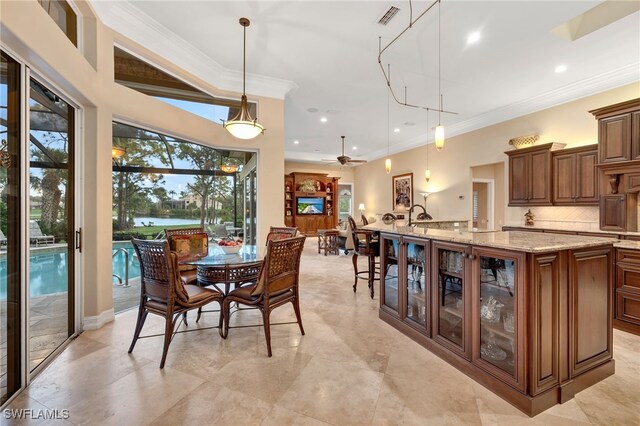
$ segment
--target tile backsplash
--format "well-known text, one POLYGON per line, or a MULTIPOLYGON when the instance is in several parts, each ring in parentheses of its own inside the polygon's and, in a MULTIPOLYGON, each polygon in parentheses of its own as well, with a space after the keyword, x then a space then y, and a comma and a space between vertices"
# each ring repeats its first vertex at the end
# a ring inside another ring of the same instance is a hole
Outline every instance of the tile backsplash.
POLYGON ((599 230, 599 206, 570 206, 564 207, 554 206, 542 207, 519 208, 522 217, 521 224, 524 225, 524 214, 530 209, 535 216, 535 226, 544 227, 572 230, 582 230, 586 231, 599 230))

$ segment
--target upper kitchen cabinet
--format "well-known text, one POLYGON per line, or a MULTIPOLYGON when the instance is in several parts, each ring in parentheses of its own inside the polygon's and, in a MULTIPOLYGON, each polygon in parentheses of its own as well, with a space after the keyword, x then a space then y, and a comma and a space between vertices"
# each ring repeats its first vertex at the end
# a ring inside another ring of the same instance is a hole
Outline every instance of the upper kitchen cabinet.
POLYGON ((590 111, 598 120, 599 144, 599 163, 607 163, 634 160, 640 160, 640 98, 590 111))
POLYGON ((554 151, 552 155, 553 163, 553 205, 598 205, 599 197, 599 193, 598 176, 596 166, 598 158, 598 147, 596 144, 577 148, 554 151))
POLYGON ((552 151, 556 149, 562 148, 565 144, 553 143, 549 143, 528 148, 515 150, 505 152, 509 157, 509 206, 535 206, 552 205, 552 151))

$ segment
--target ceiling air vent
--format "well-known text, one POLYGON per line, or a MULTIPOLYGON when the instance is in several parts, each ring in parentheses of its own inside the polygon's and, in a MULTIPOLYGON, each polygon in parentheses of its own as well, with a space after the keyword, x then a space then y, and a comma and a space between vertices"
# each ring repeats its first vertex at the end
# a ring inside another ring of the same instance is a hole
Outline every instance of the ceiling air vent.
POLYGON ((398 12, 401 9, 397 8, 399 7, 391 6, 384 14, 377 23, 386 26, 391 20, 398 12))

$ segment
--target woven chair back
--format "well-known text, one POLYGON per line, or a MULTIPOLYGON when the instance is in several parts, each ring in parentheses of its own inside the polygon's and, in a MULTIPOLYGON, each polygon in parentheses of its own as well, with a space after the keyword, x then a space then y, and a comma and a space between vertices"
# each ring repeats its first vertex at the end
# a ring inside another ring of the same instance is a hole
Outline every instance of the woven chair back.
POLYGON ((194 227, 192 228, 169 229, 165 229, 165 232, 167 240, 172 237, 174 236, 183 235, 189 235, 203 233, 205 232, 203 228, 204 227, 194 227))
POLYGON ((188 301, 188 295, 181 282, 177 272, 177 258, 175 254, 170 252, 168 241, 156 241, 131 239, 139 260, 141 273, 141 291, 143 296, 156 301, 171 304, 176 298, 181 301, 188 301))
POLYGON ((267 241, 267 251, 258 282, 251 294, 255 296, 261 294, 266 297, 270 295, 276 295, 297 287, 298 283, 301 254, 303 250, 306 236, 267 241))

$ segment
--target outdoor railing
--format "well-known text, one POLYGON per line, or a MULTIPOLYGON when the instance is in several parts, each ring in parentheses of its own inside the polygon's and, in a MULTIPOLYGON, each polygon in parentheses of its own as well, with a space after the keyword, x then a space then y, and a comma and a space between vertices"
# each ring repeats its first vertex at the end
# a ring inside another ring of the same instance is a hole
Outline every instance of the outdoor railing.
POLYGON ((118 278, 118 286, 126 287, 130 287, 129 282, 129 252, 124 248, 119 248, 112 254, 112 259, 116 257, 120 252, 124 253, 125 259, 125 278, 124 285, 122 278, 116 274, 112 274, 112 277, 118 278))

